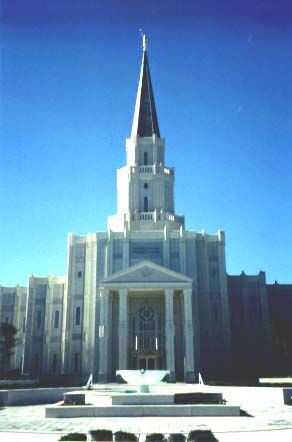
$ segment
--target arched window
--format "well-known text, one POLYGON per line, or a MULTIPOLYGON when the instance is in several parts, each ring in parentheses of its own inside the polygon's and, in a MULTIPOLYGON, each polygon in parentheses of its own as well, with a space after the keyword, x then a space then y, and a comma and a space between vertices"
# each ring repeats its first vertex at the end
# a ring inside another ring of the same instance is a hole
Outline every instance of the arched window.
POLYGON ((155 315, 153 309, 148 306, 144 306, 139 312, 139 333, 140 341, 143 350, 148 349, 155 348, 155 339, 156 335, 155 330, 155 315))
POLYGON ((148 161, 148 156, 147 152, 144 152, 144 165, 147 165, 148 161))
POLYGON ((144 198, 144 212, 148 212, 148 198, 146 195, 144 198))
POLYGON ((146 350, 157 351, 161 348, 162 343, 164 339, 164 333, 163 320, 159 313, 154 311, 154 309, 148 305, 146 305, 131 316, 131 320, 130 324, 131 328, 131 348, 136 351, 142 350, 146 350))
POLYGON ((57 355, 54 353, 52 357, 52 373, 56 373, 57 367, 57 355))
POLYGON ((59 326, 59 318, 60 314, 59 310, 56 310, 54 316, 54 328, 58 328, 59 326))
POLYGON ((75 324, 76 326, 80 326, 81 318, 81 311, 80 307, 76 307, 75 318, 75 324))
POLYGON ((41 319, 42 321, 41 312, 40 310, 37 311, 36 320, 36 325, 37 329, 40 329, 41 325, 41 319))

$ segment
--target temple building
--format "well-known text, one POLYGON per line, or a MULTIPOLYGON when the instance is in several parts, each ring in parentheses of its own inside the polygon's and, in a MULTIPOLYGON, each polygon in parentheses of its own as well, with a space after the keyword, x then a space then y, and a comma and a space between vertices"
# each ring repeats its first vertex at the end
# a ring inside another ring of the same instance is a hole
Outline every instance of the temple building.
POLYGON ((0 287, 0 322, 12 322, 18 330, 18 343, 10 366, 32 376, 72 376, 85 380, 92 372, 94 380, 105 383, 114 380, 117 369, 165 369, 170 371, 169 381, 196 382, 199 373, 210 378, 227 377, 235 368, 240 371, 242 360, 252 371, 264 369, 272 351, 268 297, 264 272, 252 277, 227 275, 225 260, 225 233, 220 230, 215 234, 198 233, 185 228, 185 217, 175 213, 174 188, 174 169, 165 162, 165 139, 161 136, 155 103, 148 58, 147 43, 144 36, 141 68, 131 134, 126 141, 126 165, 117 170, 117 214, 108 217, 107 231, 81 236, 71 233, 68 237, 68 252, 67 275, 60 277, 50 276, 46 278, 30 276, 28 289, 0 287), (257 359, 256 369, 253 363, 253 353, 257 359))

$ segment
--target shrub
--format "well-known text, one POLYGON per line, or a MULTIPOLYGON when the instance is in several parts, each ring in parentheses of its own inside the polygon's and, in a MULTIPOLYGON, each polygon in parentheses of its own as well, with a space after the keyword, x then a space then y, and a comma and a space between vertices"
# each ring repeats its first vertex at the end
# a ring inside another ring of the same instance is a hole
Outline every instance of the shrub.
POLYGON ((164 434, 158 433, 151 433, 153 434, 148 434, 146 437, 145 442, 165 442, 166 438, 165 440, 164 434))
POLYGON ((188 441, 191 442, 218 442, 211 430, 194 430, 190 432, 188 436, 188 441))
POLYGON ((65 435, 64 435, 58 440, 61 441, 86 441, 87 439, 87 438, 86 434, 82 433, 70 433, 65 435))
POLYGON ((113 434, 111 430, 108 430, 102 429, 100 430, 91 430, 90 432, 91 440, 94 441, 106 441, 111 442, 113 439, 113 434))
POLYGON ((122 431, 118 431, 114 433, 115 438, 115 442, 136 442, 138 441, 138 437, 135 434, 127 432, 122 431))
POLYGON ((180 433, 172 433, 174 434, 170 434, 169 437, 168 441, 171 442, 185 442, 186 438, 184 434, 180 433))

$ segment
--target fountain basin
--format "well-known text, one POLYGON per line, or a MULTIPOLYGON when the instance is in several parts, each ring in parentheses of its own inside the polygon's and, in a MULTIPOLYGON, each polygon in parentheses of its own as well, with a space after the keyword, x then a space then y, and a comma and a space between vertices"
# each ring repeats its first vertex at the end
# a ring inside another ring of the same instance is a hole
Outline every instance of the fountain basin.
MULTIPOLYGON (((132 417, 155 416, 240 416, 240 407, 229 403, 226 405, 222 399, 222 394, 215 391, 211 391, 208 387, 204 387, 205 394, 202 398, 203 389, 200 385, 170 384, 165 383, 165 385, 155 385, 151 388, 152 392, 145 394, 138 390, 140 386, 134 387, 137 391, 129 393, 126 389, 122 390, 119 384, 113 385, 109 388, 102 387, 96 389, 84 391, 85 397, 85 405, 66 405, 62 402, 52 405, 46 407, 46 418, 101 417, 132 417)), ((128 380, 134 381, 136 385, 141 380, 141 376, 129 379, 127 375, 128 380)), ((163 373, 160 378, 162 380, 163 373)))
POLYGON ((117 370, 116 374, 121 376, 128 384, 135 385, 139 386, 139 390, 144 393, 149 392, 149 385, 153 385, 157 384, 162 381, 165 376, 171 372, 164 370, 151 370, 147 371, 141 370, 117 370))

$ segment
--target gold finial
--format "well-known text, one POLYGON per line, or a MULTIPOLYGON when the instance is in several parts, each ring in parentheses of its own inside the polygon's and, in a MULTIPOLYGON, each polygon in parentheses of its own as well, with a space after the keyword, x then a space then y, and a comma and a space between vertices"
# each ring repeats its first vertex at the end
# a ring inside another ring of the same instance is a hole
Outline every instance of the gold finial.
POLYGON ((143 51, 144 53, 147 49, 148 40, 145 33, 141 30, 143 29, 140 29, 141 36, 142 36, 143 51))

